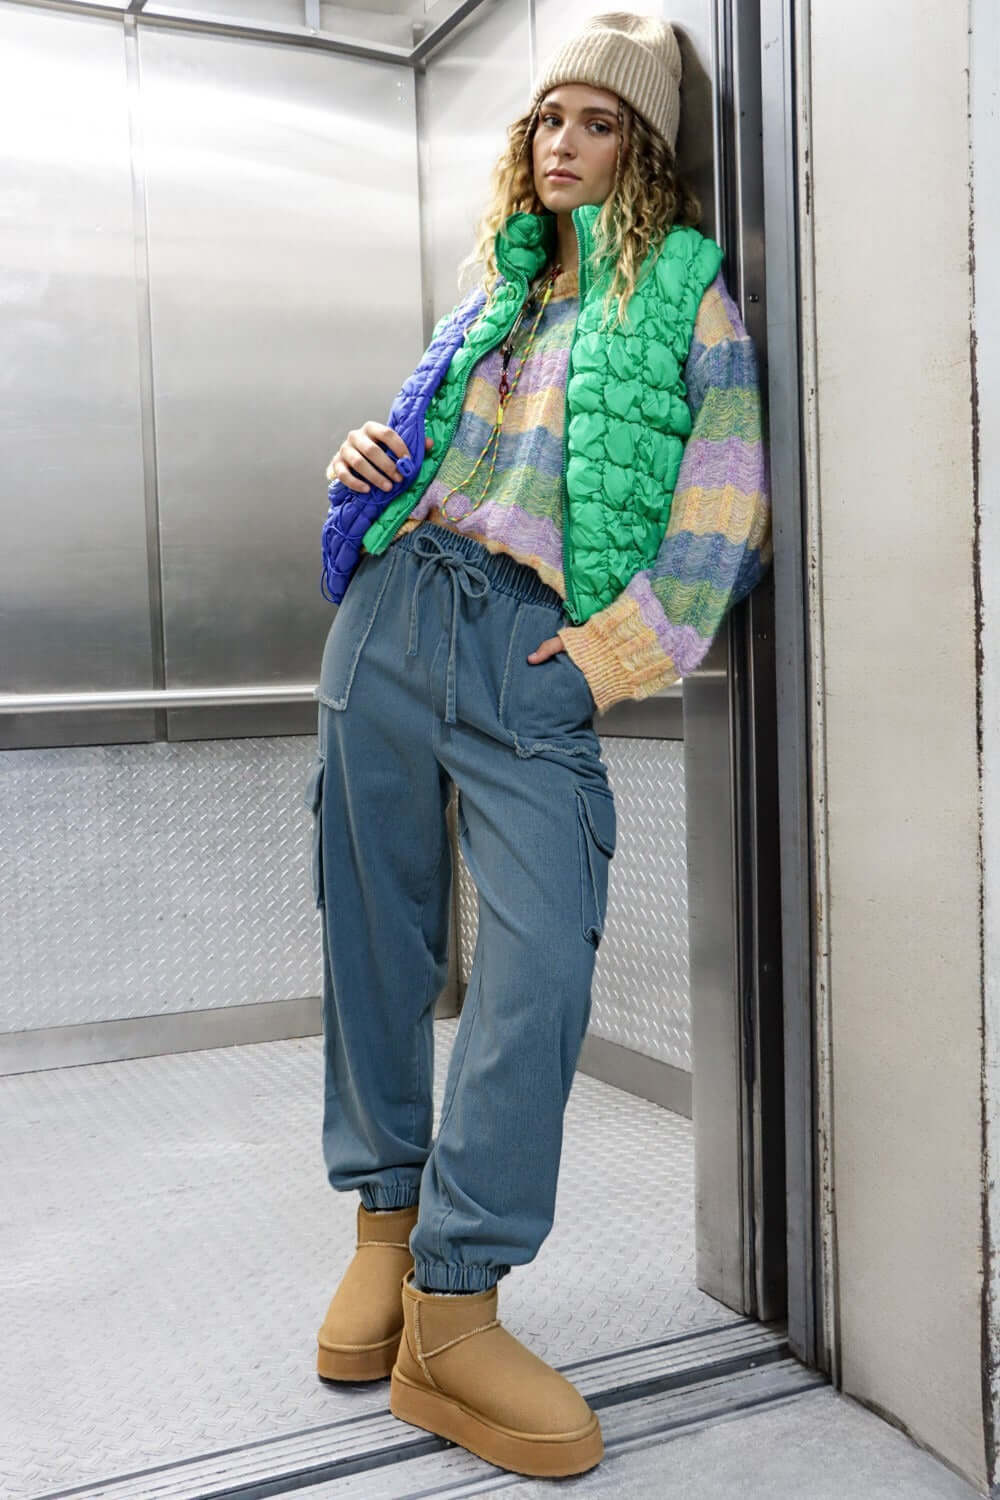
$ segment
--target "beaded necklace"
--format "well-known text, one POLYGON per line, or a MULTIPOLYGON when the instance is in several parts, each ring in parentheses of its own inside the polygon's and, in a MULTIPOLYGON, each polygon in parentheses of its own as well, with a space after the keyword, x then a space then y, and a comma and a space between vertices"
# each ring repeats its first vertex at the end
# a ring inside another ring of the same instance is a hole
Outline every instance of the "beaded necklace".
POLYGON ((508 384, 507 373, 515 337, 528 305, 538 294, 537 290, 525 301, 513 326, 501 346, 502 368, 498 389, 499 399, 496 417, 486 443, 466 480, 455 486, 438 502, 438 510, 446 519, 454 521, 463 518, 447 516, 446 503, 460 489, 466 489, 475 476, 491 446, 493 450, 489 470, 482 493, 463 515, 469 514, 481 504, 485 498, 494 472, 505 406, 517 385, 533 346, 539 322, 552 294, 554 283, 562 267, 558 262, 551 267, 542 284, 543 289, 537 313, 521 358, 521 363, 512 381, 508 384))

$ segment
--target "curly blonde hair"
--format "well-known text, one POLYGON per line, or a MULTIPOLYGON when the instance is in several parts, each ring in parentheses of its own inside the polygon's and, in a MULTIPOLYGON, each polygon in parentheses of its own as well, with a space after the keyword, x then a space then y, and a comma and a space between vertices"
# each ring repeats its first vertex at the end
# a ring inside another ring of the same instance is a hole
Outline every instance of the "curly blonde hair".
MULTIPOLYGON (((666 141, 645 122, 644 118, 618 97, 618 147, 614 182, 594 223, 593 270, 606 260, 614 264, 614 275, 604 296, 602 327, 606 324, 612 300, 618 297, 616 323, 621 325, 639 273, 651 246, 660 246, 674 224, 697 226, 701 219, 701 204, 690 185, 678 174, 674 155, 666 141), (622 152, 627 128, 629 132, 629 147, 622 152)), ((508 216, 516 212, 542 213, 547 211, 534 189, 533 140, 543 100, 508 126, 507 143, 492 169, 487 205, 478 222, 473 250, 459 265, 459 283, 465 270, 481 262, 486 266, 480 281, 487 294, 486 312, 500 276, 495 260, 495 235, 508 216)))

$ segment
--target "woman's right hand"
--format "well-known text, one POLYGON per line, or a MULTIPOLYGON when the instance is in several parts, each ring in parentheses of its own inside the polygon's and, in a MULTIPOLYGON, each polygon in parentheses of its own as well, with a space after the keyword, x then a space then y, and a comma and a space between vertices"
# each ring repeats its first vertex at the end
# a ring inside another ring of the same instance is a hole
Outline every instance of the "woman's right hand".
MULTIPOLYGON (((373 421, 367 421, 360 427, 350 431, 327 468, 326 479, 331 482, 338 480, 357 493, 368 493, 374 483, 385 491, 403 479, 391 456, 408 457, 409 451, 404 441, 392 427, 373 421), (385 443, 393 452, 387 454, 380 444, 385 443)), ((425 437, 425 453, 432 445, 432 438, 425 437)))

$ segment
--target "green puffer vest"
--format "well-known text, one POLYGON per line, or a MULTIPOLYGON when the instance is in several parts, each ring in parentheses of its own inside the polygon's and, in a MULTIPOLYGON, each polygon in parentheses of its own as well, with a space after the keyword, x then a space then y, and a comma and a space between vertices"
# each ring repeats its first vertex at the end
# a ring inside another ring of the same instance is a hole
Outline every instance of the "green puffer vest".
MULTIPOLYGON (((564 429, 563 552, 566 614, 577 625, 615 600, 636 572, 653 564, 667 527, 674 487, 691 422, 683 373, 701 297, 718 272, 723 256, 720 245, 691 226, 673 226, 659 250, 650 249, 627 307, 625 325, 601 331, 602 296, 614 272, 604 265, 591 275, 592 227, 601 205, 587 203, 571 210, 579 247, 579 309, 569 353, 564 429)), ((426 432, 434 441, 413 483, 393 500, 363 535, 363 546, 371 553, 383 553, 432 480, 458 427, 469 377, 477 361, 506 337, 526 297, 529 285, 556 247, 556 215, 519 212, 509 216, 494 238, 497 266, 504 279, 496 288, 493 302, 468 330, 426 412, 426 432)))

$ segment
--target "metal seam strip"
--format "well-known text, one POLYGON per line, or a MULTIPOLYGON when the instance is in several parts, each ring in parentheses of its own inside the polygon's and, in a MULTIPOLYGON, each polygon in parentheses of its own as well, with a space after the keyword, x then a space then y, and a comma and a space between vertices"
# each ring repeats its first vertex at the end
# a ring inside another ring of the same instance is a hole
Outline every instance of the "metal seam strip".
MULTIPOLYGON (((122 16, 132 198, 138 357, 140 430, 146 530, 147 567, 151 641, 151 686, 162 691, 166 685, 166 659, 155 412, 147 206, 138 31, 134 13, 122 16)), ((156 739, 165 739, 167 729, 165 712, 154 708, 156 739)))
POLYGON ((282 26, 276 22, 258 22, 247 16, 232 20, 223 14, 204 14, 194 11, 159 9, 155 3, 133 4, 124 12, 119 6, 96 0, 11 0, 12 3, 75 14, 84 13, 116 21, 126 15, 163 29, 264 41, 325 51, 358 59, 417 68, 437 48, 445 42, 452 31, 484 1, 464 0, 409 50, 391 43, 381 43, 309 26, 282 26))
MULTIPOLYGON (((242 1446, 85 1486, 47 1492, 39 1500, 163 1500, 207 1500, 213 1496, 239 1500, 323 1484, 363 1470, 401 1463, 453 1446, 432 1434, 414 1437, 413 1430, 385 1411, 274 1439, 242 1446)), ((565 1371, 599 1365, 605 1377, 601 1389, 587 1393, 582 1382, 576 1383, 594 1408, 607 1408, 612 1424, 626 1423, 630 1407, 641 1413, 641 1435, 665 1431, 712 1415, 750 1407, 777 1396, 742 1390, 747 1378, 763 1380, 765 1390, 777 1383, 782 1397, 804 1384, 826 1383, 825 1377, 808 1370, 788 1354, 782 1330, 759 1330, 755 1341, 750 1330, 736 1329, 747 1345, 743 1353, 713 1361, 699 1345, 727 1345, 734 1330, 725 1327, 704 1335, 687 1335, 652 1346, 565 1367, 565 1371), (653 1356, 659 1350, 661 1364, 638 1380, 628 1380, 628 1365, 637 1353, 653 1356), (687 1349, 699 1356, 687 1370, 672 1368, 687 1349), (614 1380, 611 1366, 621 1358, 620 1380, 614 1380), (727 1388, 733 1400, 721 1399, 727 1388), (706 1401, 711 1412, 699 1412, 706 1401)))

